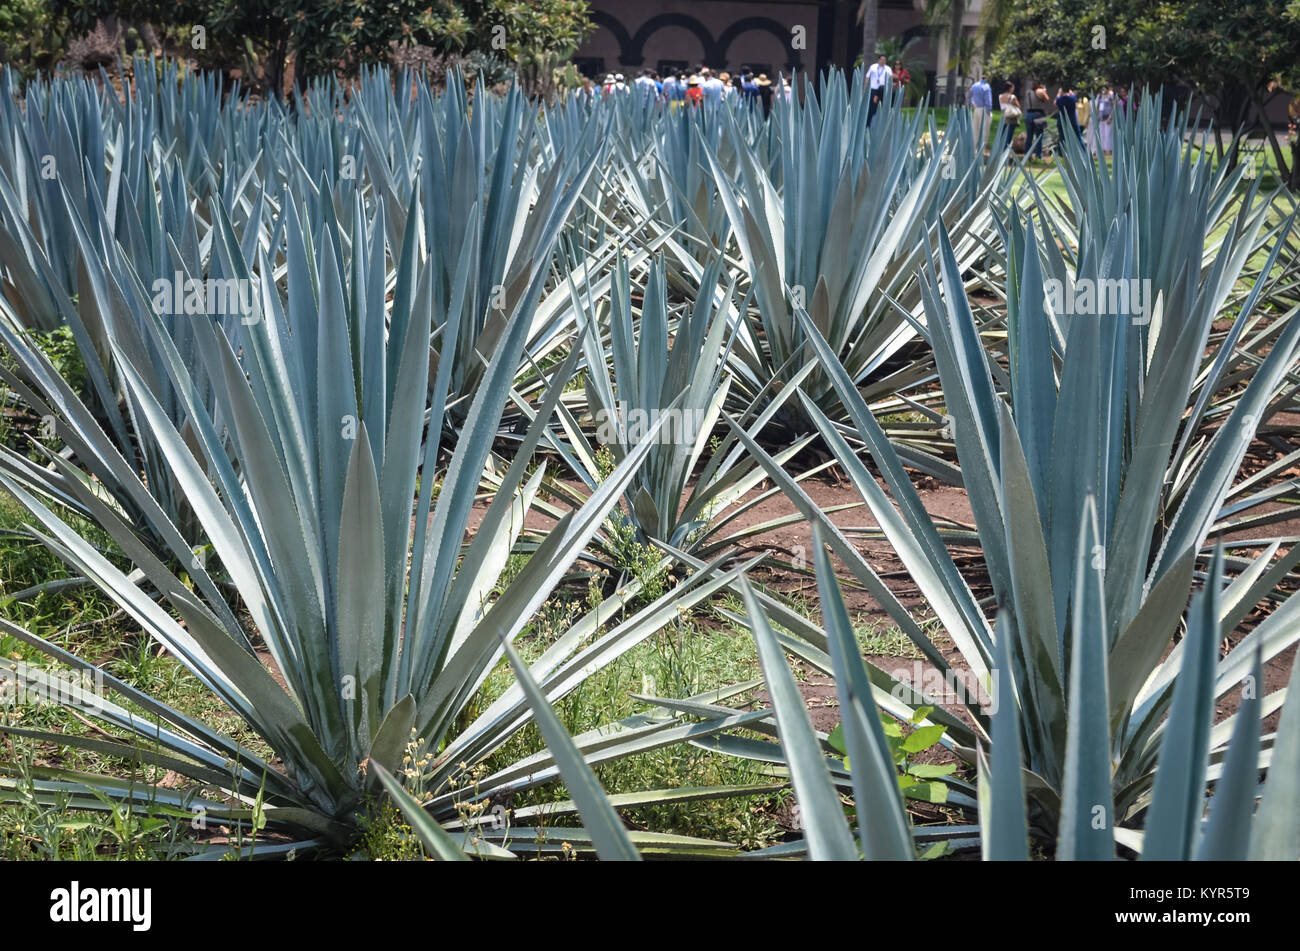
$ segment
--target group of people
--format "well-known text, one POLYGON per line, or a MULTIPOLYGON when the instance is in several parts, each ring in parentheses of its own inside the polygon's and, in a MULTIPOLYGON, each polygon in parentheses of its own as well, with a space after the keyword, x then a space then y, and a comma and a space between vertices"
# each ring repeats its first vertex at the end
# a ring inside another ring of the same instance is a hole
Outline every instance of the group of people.
POLYGON ((868 67, 866 81, 869 88, 868 128, 887 90, 891 87, 900 90, 906 90, 911 81, 910 73, 901 61, 896 61, 892 69, 888 64, 888 57, 881 53, 875 63, 868 67))
MULTIPOLYGON (((998 103, 1006 142, 1015 148, 1029 152, 1038 159, 1044 158, 1044 140, 1050 120, 1055 119, 1059 142, 1070 135, 1094 154, 1113 152, 1113 122, 1115 114, 1137 108, 1136 98, 1130 99, 1126 86, 1104 87, 1092 102, 1069 86, 1062 86, 1053 98, 1041 82, 1028 83, 1024 105, 1011 82, 999 83, 998 103), (1018 132, 1023 120, 1024 133, 1018 132)), ((757 102, 767 113, 776 99, 788 101, 794 93, 789 79, 781 75, 774 81, 765 74, 743 69, 734 74, 702 66, 695 70, 667 70, 661 75, 653 69, 643 69, 629 84, 623 73, 608 73, 599 85, 588 76, 580 93, 590 99, 636 94, 668 105, 671 109, 735 100, 757 102)), ((868 127, 889 89, 905 90, 912 78, 901 60, 891 66, 883 53, 865 72, 869 92, 868 127)), ((976 128, 990 129, 993 121, 994 86, 981 76, 969 88, 967 100, 974 113, 976 128)))
MULTIPOLYGON (((1127 87, 1104 87, 1093 101, 1081 96, 1070 86, 1062 86, 1053 99, 1042 82, 1032 82, 1026 92, 1026 102, 1022 103, 1012 83, 1006 82, 998 96, 1006 142, 1018 149, 1016 141, 1021 120, 1025 122, 1024 150, 1040 160, 1044 157, 1043 145, 1049 122, 1055 118, 1059 143, 1071 135, 1092 154, 1109 155, 1113 150, 1113 122, 1116 114, 1137 109, 1136 99, 1130 99, 1127 87)), ((976 126, 988 129, 992 120, 992 85, 981 77, 970 88, 967 101, 973 110, 976 126)))
POLYGON ((788 100, 793 93, 789 80, 780 75, 774 82, 765 74, 745 70, 732 74, 726 71, 715 72, 707 66, 694 71, 666 71, 661 77, 655 70, 645 69, 629 85, 622 73, 608 73, 599 87, 590 77, 584 82, 583 94, 592 99, 633 93, 668 104, 673 109, 689 106, 700 107, 706 102, 719 103, 731 99, 745 99, 760 104, 766 113, 770 110, 772 101, 777 98, 788 100))

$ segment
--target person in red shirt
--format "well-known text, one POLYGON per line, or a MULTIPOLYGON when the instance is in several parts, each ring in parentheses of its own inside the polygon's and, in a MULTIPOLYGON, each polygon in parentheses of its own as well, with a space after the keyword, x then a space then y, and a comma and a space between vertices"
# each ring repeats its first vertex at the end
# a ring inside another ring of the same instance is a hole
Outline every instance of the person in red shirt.
POLYGON ((688 103, 693 106, 698 107, 702 104, 704 96, 700 77, 697 75, 692 75, 687 82, 686 98, 688 103))
POLYGON ((894 87, 905 95, 907 88, 910 83, 910 73, 900 60, 895 63, 893 69, 894 87))

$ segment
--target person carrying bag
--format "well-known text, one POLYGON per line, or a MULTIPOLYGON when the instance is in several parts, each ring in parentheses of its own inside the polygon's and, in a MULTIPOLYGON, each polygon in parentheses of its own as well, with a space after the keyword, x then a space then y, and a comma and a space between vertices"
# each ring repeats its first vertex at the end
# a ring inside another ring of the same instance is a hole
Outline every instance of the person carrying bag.
POLYGON ((999 97, 1000 107, 1005 125, 1006 144, 1011 144, 1014 140, 1022 114, 1018 99, 1014 94, 1012 86, 1008 84, 1007 88, 999 97))

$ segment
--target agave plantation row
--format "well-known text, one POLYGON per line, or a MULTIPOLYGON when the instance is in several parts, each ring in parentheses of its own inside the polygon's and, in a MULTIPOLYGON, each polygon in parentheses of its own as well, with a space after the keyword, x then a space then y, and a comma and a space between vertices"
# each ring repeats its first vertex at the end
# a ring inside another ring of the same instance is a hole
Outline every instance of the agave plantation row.
MULTIPOLYGON (((1300 704, 1263 692, 1261 667, 1300 639, 1300 601, 1282 594, 1300 551, 1277 527, 1296 518, 1295 449, 1244 476, 1247 449, 1294 440, 1300 342, 1293 202, 1184 147, 1187 117, 1118 116, 1113 164, 1065 155, 1063 201, 997 148, 987 156, 967 113, 884 108, 869 128, 862 78, 834 74, 767 118, 750 108, 669 111, 633 96, 535 106, 520 93, 476 93, 454 75, 439 94, 418 77, 369 71, 351 89, 320 81, 291 105, 226 97, 214 78, 138 60, 124 98, 90 79, 0 85, 0 380, 43 438, 0 447, 0 484, 29 512, 33 535, 108 597, 257 733, 274 755, 265 757, 45 638, 0 618, 0 631, 107 685, 113 700, 65 689, 59 697, 112 739, 0 724, 16 742, 80 747, 184 776, 184 788, 39 766, 35 787, 43 802, 92 811, 123 800, 188 816, 194 807, 260 841, 257 854, 346 847, 373 797, 391 794, 431 855, 505 857, 540 847, 526 808, 503 830, 486 806, 560 780, 580 821, 565 841, 606 858, 736 852, 729 844, 625 828, 615 807, 751 793, 758 788, 651 789, 608 798, 591 767, 683 742, 759 762, 795 789, 805 836, 755 855, 903 859, 940 840, 1010 859, 1045 848, 1060 857, 1300 857, 1300 704), (648 712, 570 737, 552 706, 680 616, 728 591, 742 598, 764 679, 696 697, 647 697, 648 712), (942 633, 998 704, 949 710, 861 658, 830 554, 943 675, 957 672, 934 641, 942 633), (910 724, 944 727, 941 743, 971 770, 942 775, 954 822, 912 828, 879 711, 910 724), (758 583, 768 554, 744 554, 756 535, 804 519, 813 525, 819 622, 758 583), (512 646, 555 590, 589 580, 591 606, 529 665, 512 646), (833 465, 851 482, 876 527, 847 532, 809 497, 809 479, 833 465), (814 732, 787 658, 834 676, 843 734, 814 732), (927 619, 898 599, 854 542, 885 538, 923 594, 927 619), (929 516, 907 470, 965 487, 974 529, 929 516), (158 282, 251 288, 237 309, 158 306, 158 282), (548 748, 494 770, 467 792, 456 780, 535 724, 548 748), (1076 287, 1121 285, 1145 292, 1105 317, 1056 305, 1076 287), (84 387, 62 377, 35 337, 66 326, 87 369, 84 387), (974 543, 995 594, 981 601, 949 550, 974 543), (780 494, 791 514, 742 529, 744 512, 780 494), (475 698, 503 662, 514 670, 512 685, 483 708, 475 698), (1261 603, 1268 616, 1222 657, 1217 647, 1261 603), (1215 702, 1240 691, 1237 712, 1215 724, 1215 702), (112 538, 113 554, 76 529, 89 522, 112 538), (645 571, 627 571, 629 547, 650 555, 645 571)), ((19 663, 3 674, 39 685, 54 668, 19 663)))

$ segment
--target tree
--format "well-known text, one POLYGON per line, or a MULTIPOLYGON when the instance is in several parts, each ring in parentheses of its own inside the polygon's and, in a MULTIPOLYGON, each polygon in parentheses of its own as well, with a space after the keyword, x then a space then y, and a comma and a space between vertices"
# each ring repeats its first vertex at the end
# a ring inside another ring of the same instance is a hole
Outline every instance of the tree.
POLYGON ((862 25, 862 36, 863 40, 862 59, 864 69, 872 62, 871 55, 876 49, 878 40, 879 0, 861 0, 856 18, 862 25))
POLYGON ((960 101, 957 90, 959 69, 962 65, 963 35, 962 23, 966 7, 964 0, 948 0, 949 8, 948 41, 949 59, 946 65, 946 78, 945 83, 947 103, 951 105, 960 101))
POLYGON ((974 44, 965 36, 963 22, 968 5, 966 0, 926 0, 925 13, 932 35, 943 29, 949 54, 943 65, 945 72, 945 99, 947 104, 955 104, 963 101, 958 86, 958 77, 967 75, 975 49, 974 44))
POLYGON ((54 0, 52 7, 66 15, 74 28, 89 33, 98 20, 116 16, 130 22, 141 22, 180 30, 195 60, 208 67, 255 63, 261 66, 264 90, 273 95, 283 95, 289 60, 293 58, 296 84, 304 89, 310 77, 340 69, 350 72, 363 63, 386 60, 392 43, 412 40, 428 19, 418 0, 393 0, 376 6, 364 0, 133 0, 54 0))
POLYGON ((1168 38, 1145 37, 1159 49, 1171 47, 1174 61, 1169 73, 1185 84, 1223 100, 1225 91, 1238 84, 1247 98, 1233 126, 1255 126, 1265 132, 1278 165, 1292 188, 1300 187, 1300 169, 1294 144, 1288 163, 1275 129, 1266 117, 1267 103, 1279 96, 1300 93, 1300 69, 1297 65, 1297 52, 1300 48, 1300 20, 1282 0, 1188 0, 1177 8, 1180 15, 1169 24, 1168 38))
POLYGON ((312 76, 341 71, 349 74, 365 63, 387 61, 394 45, 422 43, 456 53, 494 52, 524 68, 549 56, 570 55, 590 27, 587 0, 439 0, 431 6, 427 0, 389 0, 379 5, 366 0, 89 0, 54 0, 52 5, 67 16, 73 27, 88 33, 99 19, 115 14, 130 21, 182 29, 193 36, 194 58, 209 66, 226 65, 243 60, 260 64, 265 90, 282 96, 289 62, 292 57, 296 85, 302 90, 312 76))
POLYGON ((1281 172, 1293 188, 1300 187, 1300 154, 1293 144, 1289 161, 1265 113, 1268 102, 1276 96, 1300 93, 1300 70, 1295 53, 1300 47, 1300 0, 1006 0, 1010 8, 989 66, 1003 75, 1028 75, 1046 82, 1095 88, 1105 82, 1151 86, 1176 84, 1189 87, 1218 104, 1217 121, 1221 128, 1263 127, 1281 172), (1225 112, 1233 90, 1240 90, 1245 99, 1234 113, 1225 112))
POLYGON ((51 72, 62 53, 66 38, 66 22, 51 13, 42 0, 0 0, 0 62, 11 65, 26 78, 30 78, 38 71, 51 72))
POLYGON ((1104 75, 1103 51, 1093 49, 1091 24, 1112 22, 1098 19, 1100 3, 1095 0, 1009 0, 1003 5, 1009 9, 1001 30, 1001 40, 993 47, 985 72, 1003 77, 1021 76, 1052 84, 1088 85, 1091 80, 1118 79, 1104 75))
POLYGON ((514 63, 524 87, 535 93, 549 92, 553 72, 575 53, 592 27, 587 0, 533 0, 529 3, 510 0, 441 0, 429 21, 429 31, 444 52, 465 55, 480 54, 514 63))

